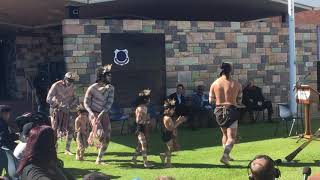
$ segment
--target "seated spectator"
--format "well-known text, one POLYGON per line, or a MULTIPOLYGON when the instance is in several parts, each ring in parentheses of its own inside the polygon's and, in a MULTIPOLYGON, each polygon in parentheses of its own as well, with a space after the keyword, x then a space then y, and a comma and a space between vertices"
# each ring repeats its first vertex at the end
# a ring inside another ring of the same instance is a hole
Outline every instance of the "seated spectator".
POLYGON ((70 176, 64 171, 62 163, 58 160, 55 146, 56 144, 56 139, 54 131, 50 126, 42 125, 31 129, 29 137, 27 141, 27 145, 24 153, 19 165, 17 172, 18 175, 21 175, 21 180, 64 180, 75 179, 70 176))
POLYGON ((253 111, 261 111, 265 109, 269 110, 268 111, 268 122, 272 122, 272 119, 271 119, 273 112, 272 104, 271 101, 265 99, 262 93, 262 89, 254 85, 255 84, 251 81, 249 81, 247 85, 243 90, 243 98, 242 102, 246 107, 246 111, 250 112, 249 113, 250 118, 251 122, 255 122, 255 120, 253 116, 253 111))
POLYGON ((172 94, 167 98, 172 99, 174 99, 176 102, 176 116, 187 116, 188 114, 188 109, 186 103, 185 97, 184 94, 184 90, 185 90, 183 85, 182 84, 178 84, 176 88, 176 92, 172 94))
POLYGON ((0 147, 3 146, 4 146, 13 151, 17 144, 15 141, 18 140, 19 136, 13 132, 12 128, 9 127, 9 122, 11 114, 11 109, 9 106, 5 105, 0 105, 0 147))
POLYGON ((192 114, 193 116, 192 124, 191 128, 194 129, 198 126, 201 127, 209 127, 212 122, 213 113, 212 108, 212 107, 209 103, 208 98, 209 97, 204 94, 204 86, 200 85, 197 88, 196 92, 193 94, 192 99, 192 114))
POLYGON ((16 175, 16 167, 18 166, 18 162, 17 160, 12 153, 13 152, 5 147, 0 147, 0 175, 4 172, 2 171, 5 170, 4 178, 0 176, 0 180, 1 180, 1 178, 8 180, 17 180, 18 178, 16 175))
POLYGON ((277 167, 276 169, 276 164, 269 156, 265 155, 257 155, 248 165, 248 175, 250 180, 274 180, 275 178, 279 178, 281 175, 280 171, 277 167))
POLYGON ((50 122, 48 116, 47 116, 44 114, 39 112, 37 113, 25 113, 22 115, 16 118, 16 122, 20 131, 20 142, 16 147, 14 150, 14 155, 19 161, 22 157, 22 155, 26 147, 28 136, 29 138, 29 133, 32 128, 42 125, 46 125, 50 126, 50 122))
POLYGON ((93 172, 91 173, 90 173, 84 176, 83 179, 84 180, 109 180, 111 179, 110 176, 107 175, 103 173, 97 172, 93 172))

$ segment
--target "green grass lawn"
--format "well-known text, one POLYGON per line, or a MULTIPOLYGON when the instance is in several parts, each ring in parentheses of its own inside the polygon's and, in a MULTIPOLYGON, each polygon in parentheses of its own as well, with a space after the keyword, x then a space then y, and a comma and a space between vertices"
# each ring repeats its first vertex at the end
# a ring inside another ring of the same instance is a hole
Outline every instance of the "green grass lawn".
MULTIPOLYGON (((75 156, 67 156, 63 154, 64 142, 60 142, 58 156, 64 161, 66 169, 79 179, 84 175, 92 171, 98 171, 110 175, 115 179, 121 179, 130 180, 138 177, 142 180, 151 180, 160 175, 167 175, 175 177, 177 180, 210 179, 215 179, 219 180, 228 179, 240 180, 247 179, 247 166, 250 160, 257 154, 266 154, 270 156, 274 159, 282 159, 305 141, 301 140, 298 144, 295 137, 284 138, 285 134, 285 129, 280 129, 278 135, 274 137, 274 131, 276 124, 258 123, 257 124, 243 125, 239 127, 240 142, 236 144, 231 154, 234 159, 230 167, 223 166, 219 161, 223 151, 221 144, 221 131, 217 128, 207 129, 203 129, 196 131, 191 131, 187 129, 183 129, 179 130, 179 140, 182 150, 173 154, 172 161, 174 168, 168 169, 163 168, 158 154, 164 150, 164 146, 160 138, 160 133, 155 131, 152 135, 148 159, 156 165, 154 169, 147 169, 143 168, 142 161, 137 165, 131 164, 131 159, 136 141, 136 139, 133 135, 113 136, 107 152, 104 158, 107 165, 95 166, 95 159, 97 155, 97 150, 91 147, 86 150, 85 161, 80 162, 75 160, 75 156)), ((281 174, 281 179, 290 180, 302 179, 302 168, 305 166, 310 166, 313 173, 320 172, 320 167, 316 160, 320 160, 320 141, 314 141, 295 158, 296 163, 282 163, 279 167, 281 174)), ((73 140, 72 145, 72 152, 76 151, 76 144, 73 140)), ((142 160, 141 156, 138 160, 142 160)))

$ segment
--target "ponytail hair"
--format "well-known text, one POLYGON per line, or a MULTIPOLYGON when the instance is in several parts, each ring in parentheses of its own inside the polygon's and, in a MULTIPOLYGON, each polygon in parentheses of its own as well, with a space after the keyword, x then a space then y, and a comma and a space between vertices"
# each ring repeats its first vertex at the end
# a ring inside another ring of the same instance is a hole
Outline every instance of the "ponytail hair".
POLYGON ((220 77, 223 75, 225 75, 228 80, 230 77, 231 72, 232 68, 231 64, 223 62, 220 67, 221 71, 220 73, 220 77))

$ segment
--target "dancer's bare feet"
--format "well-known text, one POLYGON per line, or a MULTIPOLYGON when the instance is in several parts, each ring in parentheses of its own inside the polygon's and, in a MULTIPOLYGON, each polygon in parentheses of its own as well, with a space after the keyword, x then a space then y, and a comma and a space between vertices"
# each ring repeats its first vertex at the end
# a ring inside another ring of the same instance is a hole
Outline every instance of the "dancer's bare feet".
POLYGON ((66 149, 64 153, 66 155, 70 155, 70 156, 74 155, 71 151, 66 149))

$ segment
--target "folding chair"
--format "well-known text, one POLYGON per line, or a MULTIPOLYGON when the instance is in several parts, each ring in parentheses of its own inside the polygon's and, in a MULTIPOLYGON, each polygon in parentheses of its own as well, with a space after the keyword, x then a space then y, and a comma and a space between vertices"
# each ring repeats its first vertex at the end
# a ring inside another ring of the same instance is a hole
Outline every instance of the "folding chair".
POLYGON ((125 122, 129 119, 129 115, 125 115, 123 111, 123 109, 121 109, 118 105, 114 103, 111 108, 111 109, 109 113, 110 121, 122 121, 121 131, 120 132, 122 136, 123 134, 123 130, 125 122))
POLYGON ((287 103, 278 103, 278 108, 279 116, 281 120, 280 121, 277 125, 274 135, 276 135, 277 132, 280 124, 282 122, 284 122, 286 126, 286 134, 287 132, 288 136, 291 136, 294 126, 296 126, 296 134, 298 134, 298 120, 300 120, 300 124, 302 125, 302 119, 301 117, 293 116, 293 115, 289 107, 289 104, 287 103), (289 132, 288 126, 288 122, 292 122, 291 127, 289 132))

